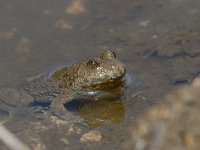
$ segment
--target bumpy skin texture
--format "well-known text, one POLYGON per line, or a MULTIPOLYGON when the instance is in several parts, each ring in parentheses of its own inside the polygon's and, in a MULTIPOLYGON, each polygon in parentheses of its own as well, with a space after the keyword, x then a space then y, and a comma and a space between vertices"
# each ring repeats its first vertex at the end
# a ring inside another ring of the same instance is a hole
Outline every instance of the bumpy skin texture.
POLYGON ((92 91, 97 90, 95 91, 102 90, 100 85, 109 82, 114 82, 120 80, 124 77, 126 71, 123 63, 117 59, 115 53, 109 50, 105 50, 101 56, 86 60, 80 62, 72 65, 68 67, 63 68, 53 73, 49 76, 44 75, 35 80, 28 82, 24 85, 23 90, 32 96, 35 101, 51 101, 50 108, 54 115, 69 121, 70 113, 65 109, 64 104, 67 102, 86 93, 85 91, 92 91))

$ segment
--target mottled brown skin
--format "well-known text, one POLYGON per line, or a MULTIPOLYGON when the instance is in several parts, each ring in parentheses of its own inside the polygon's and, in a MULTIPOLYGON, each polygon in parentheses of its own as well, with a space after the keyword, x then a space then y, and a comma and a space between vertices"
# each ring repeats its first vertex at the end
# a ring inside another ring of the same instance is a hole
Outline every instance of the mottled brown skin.
MULTIPOLYGON (((102 91, 107 84, 107 82, 110 87, 110 83, 114 83, 120 81, 124 76, 126 71, 123 63, 117 59, 115 53, 107 49, 101 56, 79 62, 68 67, 62 68, 55 72, 50 75, 51 76, 44 75, 35 80, 28 82, 24 85, 23 90, 27 93, 32 96, 35 101, 51 101, 50 107, 51 111, 57 116, 63 119, 68 120, 72 117, 69 113, 64 106, 65 103, 70 101, 73 99, 89 93, 93 95, 97 95, 100 90, 102 91)), ((2 97, 0 93, 0 100, 5 99, 6 96, 2 97)))

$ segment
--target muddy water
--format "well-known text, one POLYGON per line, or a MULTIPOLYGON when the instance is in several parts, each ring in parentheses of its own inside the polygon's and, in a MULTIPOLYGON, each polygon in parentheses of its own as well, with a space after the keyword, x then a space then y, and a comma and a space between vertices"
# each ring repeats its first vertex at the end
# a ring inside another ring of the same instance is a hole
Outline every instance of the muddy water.
MULTIPOLYGON (((32 1, 18 0, 8 1, 0 0, 0 87, 20 87, 24 80, 31 76, 54 70, 58 67, 75 62, 84 58, 91 57, 100 53, 102 49, 110 48, 115 50, 117 57, 125 63, 127 67, 128 79, 128 85, 126 91, 119 101, 118 99, 100 103, 90 103, 83 107, 80 107, 80 113, 92 126, 84 126, 80 125, 68 126, 64 122, 50 115, 47 107, 35 107, 19 109, 15 109, 11 118, 6 112, 1 112, 1 119, 6 127, 15 134, 26 144, 33 149, 116 149, 120 149, 121 145, 127 140, 127 132, 126 128, 136 119, 153 105, 164 102, 162 98, 169 90, 173 90, 177 85, 188 83, 199 71, 200 62, 199 58, 200 50, 200 14, 199 16, 200 2, 197 0, 173 0, 163 1, 151 0, 147 1, 143 0, 138 1, 128 0, 121 1, 117 0, 75 0, 67 1, 63 0, 57 1, 48 0, 40 1, 32 1), (93 130, 99 130, 103 138, 97 142, 92 141, 84 142, 80 140, 83 134, 93 130)), ((1 143, 1 149, 8 149, 5 145, 1 143)))

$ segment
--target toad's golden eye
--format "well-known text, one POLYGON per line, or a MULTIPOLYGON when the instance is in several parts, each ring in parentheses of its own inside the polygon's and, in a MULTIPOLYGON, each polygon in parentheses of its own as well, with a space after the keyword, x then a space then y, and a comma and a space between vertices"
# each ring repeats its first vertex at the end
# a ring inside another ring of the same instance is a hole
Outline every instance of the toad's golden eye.
POLYGON ((100 66, 100 63, 97 61, 93 59, 91 59, 87 62, 87 66, 93 69, 94 69, 100 66))

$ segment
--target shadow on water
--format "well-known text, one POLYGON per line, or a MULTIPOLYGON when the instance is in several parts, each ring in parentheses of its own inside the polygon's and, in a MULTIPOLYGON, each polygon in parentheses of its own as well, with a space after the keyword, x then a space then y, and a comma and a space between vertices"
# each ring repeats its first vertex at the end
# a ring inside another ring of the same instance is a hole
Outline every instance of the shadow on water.
POLYGON ((9 112, 5 110, 1 109, 0 110, 0 120, 4 120, 9 116, 9 112))

